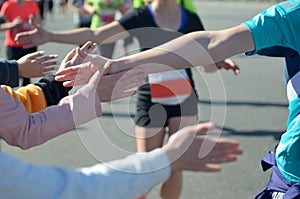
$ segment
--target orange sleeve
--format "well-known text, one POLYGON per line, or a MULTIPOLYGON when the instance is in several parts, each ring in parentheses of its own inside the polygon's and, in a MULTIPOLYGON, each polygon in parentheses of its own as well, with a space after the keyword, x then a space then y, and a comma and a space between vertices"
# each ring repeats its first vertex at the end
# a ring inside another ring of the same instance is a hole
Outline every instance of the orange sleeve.
POLYGON ((21 87, 17 90, 15 91, 10 87, 5 85, 1 85, 1 86, 9 95, 18 100, 24 105, 28 113, 30 113, 37 112, 46 108, 47 106, 47 104, 45 96, 43 90, 39 87, 33 84, 30 84, 25 87, 21 87))

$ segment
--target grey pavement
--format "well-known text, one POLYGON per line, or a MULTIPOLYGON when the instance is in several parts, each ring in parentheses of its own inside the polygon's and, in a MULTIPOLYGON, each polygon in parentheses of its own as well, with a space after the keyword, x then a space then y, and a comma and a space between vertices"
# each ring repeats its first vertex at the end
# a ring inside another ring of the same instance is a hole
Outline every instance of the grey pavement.
MULTIPOLYGON (((278 58, 267 58, 255 56, 247 58, 243 54, 232 57, 241 68, 241 75, 235 76, 230 70, 212 74, 201 74, 195 70, 193 71, 200 102, 199 107, 199 121, 212 120, 216 122, 217 129, 211 133, 217 136, 221 132, 221 137, 235 139, 241 143, 244 153, 237 162, 224 165, 221 173, 204 173, 184 172, 182 199, 246 199, 251 198, 266 185, 270 172, 262 173, 260 166, 260 160, 269 150, 273 150, 282 132, 284 132, 288 113, 285 91, 283 60, 278 58)), ((76 130, 54 139, 42 145, 26 151, 11 147, 2 142, 3 151, 30 162, 46 165, 64 166, 72 168, 88 166, 96 163, 120 158, 135 151, 135 141, 133 133, 134 97, 127 99, 103 104, 103 116, 100 118, 80 127, 76 130)), ((273 4, 269 2, 246 1, 242 2, 236 1, 196 1, 199 14, 206 28, 212 30, 229 27, 241 23, 273 4)), ((70 11, 63 17, 56 8, 54 16, 48 16, 45 22, 45 27, 50 30, 64 30, 76 27, 72 22, 72 15, 70 11)), ((60 60, 74 45, 50 43, 39 47, 40 50, 44 50, 48 53, 58 53, 60 60)), ((159 187, 155 187, 151 193, 149 199, 158 198, 159 187)), ((5 58, 4 49, 2 45, 0 55, 5 58)), ((120 48, 118 43, 116 57, 120 55, 120 48)), ((136 49, 136 42, 131 48, 136 49)), ((3 40, 4 32, 0 36, 3 40)))

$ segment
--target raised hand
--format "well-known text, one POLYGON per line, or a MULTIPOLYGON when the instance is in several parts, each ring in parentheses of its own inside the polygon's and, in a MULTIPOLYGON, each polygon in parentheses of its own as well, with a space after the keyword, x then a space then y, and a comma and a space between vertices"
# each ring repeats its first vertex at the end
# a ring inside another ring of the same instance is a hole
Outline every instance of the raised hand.
POLYGON ((242 151, 239 146, 239 143, 233 140, 225 139, 219 139, 205 138, 204 136, 208 131, 213 129, 213 123, 204 123, 200 124, 186 127, 178 131, 178 132, 171 136, 167 144, 163 148, 167 154, 171 163, 172 170, 183 170, 198 171, 213 172, 217 172, 221 170, 221 168, 219 164, 224 163, 236 161, 238 155, 242 154, 242 151))
MULTIPOLYGON (((84 63, 84 60, 80 58, 78 54, 76 52, 76 48, 72 50, 65 56, 65 57, 62 61, 58 71, 61 71, 65 69, 66 68, 84 63)), ((96 54, 98 54, 97 45, 96 43, 93 43, 89 41, 90 42, 87 42, 81 47, 80 48, 81 51, 85 53, 96 54)))
POLYGON ((18 60, 17 60, 20 77, 21 76, 29 78, 40 77, 52 72, 57 69, 58 61, 53 59, 57 58, 57 55, 49 55, 45 56, 43 51, 38 51, 40 52, 36 52, 28 54, 22 57, 18 60))
POLYGON ((29 48, 43 44, 49 41, 49 33, 39 24, 30 24, 34 27, 33 30, 29 31, 23 32, 16 34, 15 38, 14 38, 17 43, 21 45, 22 45, 23 48, 29 48))
MULTIPOLYGON (((56 74, 56 78, 54 78, 58 81, 64 81, 64 86, 69 87, 69 86, 80 85, 87 83, 88 81, 95 72, 103 67, 106 63, 110 63, 109 59, 103 57, 98 55, 85 52, 81 49, 77 48, 76 53, 81 60, 83 60, 84 63, 66 68, 58 71, 56 74)), ((71 54, 70 57, 68 58, 71 58, 71 54)))

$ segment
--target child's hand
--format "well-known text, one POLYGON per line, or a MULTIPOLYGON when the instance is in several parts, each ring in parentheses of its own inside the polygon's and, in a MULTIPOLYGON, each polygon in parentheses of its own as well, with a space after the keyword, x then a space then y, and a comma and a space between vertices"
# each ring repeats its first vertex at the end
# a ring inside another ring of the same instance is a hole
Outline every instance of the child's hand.
POLYGON ((36 52, 28 54, 22 57, 18 60, 17 60, 20 77, 21 76, 29 78, 40 77, 52 72, 57 69, 58 61, 54 60, 58 56, 56 55, 52 55, 44 56, 44 52, 40 51, 41 52, 36 52))

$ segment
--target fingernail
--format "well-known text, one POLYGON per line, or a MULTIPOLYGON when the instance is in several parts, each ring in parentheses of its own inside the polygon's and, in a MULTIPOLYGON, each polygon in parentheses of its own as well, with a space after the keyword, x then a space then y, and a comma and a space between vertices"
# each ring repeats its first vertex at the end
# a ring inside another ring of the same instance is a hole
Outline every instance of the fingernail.
POLYGON ((46 52, 44 51, 39 51, 40 54, 44 54, 46 52))
POLYGON ((52 56, 53 58, 57 58, 59 56, 56 54, 51 54, 53 55, 49 55, 52 56))

